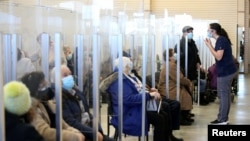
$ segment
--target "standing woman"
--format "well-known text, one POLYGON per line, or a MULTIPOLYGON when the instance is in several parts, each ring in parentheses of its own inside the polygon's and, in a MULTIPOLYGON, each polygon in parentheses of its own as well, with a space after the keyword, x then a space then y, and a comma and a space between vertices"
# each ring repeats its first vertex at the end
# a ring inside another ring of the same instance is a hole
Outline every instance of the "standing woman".
POLYGON ((216 120, 213 121, 209 124, 228 124, 229 117, 228 119, 228 117, 230 109, 231 99, 231 84, 234 77, 236 75, 237 69, 234 62, 234 58, 232 54, 232 50, 231 46, 232 44, 230 40, 226 31, 222 28, 220 24, 216 23, 212 23, 209 25, 208 32, 208 36, 209 38, 213 38, 217 41, 214 48, 210 40, 211 39, 207 39, 206 38, 205 43, 214 57, 215 57, 217 72, 217 92, 219 100, 220 100, 219 111, 218 115, 216 120))

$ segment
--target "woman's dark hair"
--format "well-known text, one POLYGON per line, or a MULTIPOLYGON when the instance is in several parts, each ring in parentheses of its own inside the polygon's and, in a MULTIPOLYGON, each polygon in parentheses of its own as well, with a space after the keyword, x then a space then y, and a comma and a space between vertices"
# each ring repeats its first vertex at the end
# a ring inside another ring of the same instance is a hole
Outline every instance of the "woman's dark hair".
POLYGON ((225 28, 222 28, 220 24, 216 23, 210 23, 210 28, 214 30, 215 30, 218 35, 223 36, 227 38, 230 44, 231 45, 232 45, 231 41, 227 33, 224 29, 225 28))
MULTIPOLYGON (((173 48, 169 48, 169 58, 173 56, 174 55, 173 52, 173 48)), ((163 58, 165 62, 166 60, 166 49, 163 53, 163 58)))
POLYGON ((37 94, 39 86, 39 85, 45 78, 45 76, 43 72, 37 71, 35 71, 24 75, 21 79, 22 82, 26 85, 30 92, 30 95, 33 97, 38 98, 37 94))

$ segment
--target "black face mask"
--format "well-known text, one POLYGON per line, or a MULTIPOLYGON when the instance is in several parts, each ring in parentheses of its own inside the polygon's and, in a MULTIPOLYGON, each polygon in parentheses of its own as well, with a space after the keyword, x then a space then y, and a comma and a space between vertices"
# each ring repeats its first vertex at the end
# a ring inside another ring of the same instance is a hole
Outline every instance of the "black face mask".
POLYGON ((39 90, 38 93, 37 98, 43 101, 47 101, 53 99, 55 94, 54 93, 51 89, 52 88, 47 87, 49 88, 44 88, 43 90, 39 90))

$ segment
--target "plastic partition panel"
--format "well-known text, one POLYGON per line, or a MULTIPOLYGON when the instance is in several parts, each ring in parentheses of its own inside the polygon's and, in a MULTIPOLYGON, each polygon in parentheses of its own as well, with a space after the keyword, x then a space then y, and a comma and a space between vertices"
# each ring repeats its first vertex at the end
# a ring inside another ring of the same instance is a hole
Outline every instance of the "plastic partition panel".
MULTIPOLYGON (((18 37, 17 34, 12 34, 11 37, 11 59, 12 59, 11 63, 12 61, 11 66, 11 80, 16 80, 17 76, 16 69, 17 71, 16 65, 17 67, 17 41, 18 37)), ((10 60, 8 60, 9 62, 10 64, 10 60)))
POLYGON ((114 35, 110 35, 109 38, 109 44, 111 52, 111 56, 112 70, 116 69, 115 68, 114 61, 118 56, 119 55, 118 50, 119 50, 118 45, 118 37, 120 36, 114 35))
POLYGON ((177 93, 176 98, 179 102, 180 88, 180 38, 181 37, 177 36, 177 71, 176 69, 177 73, 176 77, 177 79, 177 83, 176 81, 177 85, 176 84, 177 87, 177 93))
POLYGON ((0 56, 0 67, 1 65, 0 72, 0 94, 1 92, 0 97, 0 139, 1 141, 5 141, 5 113, 4 106, 3 102, 4 104, 3 91, 3 83, 4 85, 3 76, 4 65, 3 62, 3 54, 4 56, 2 49, 3 51, 3 47, 2 44, 3 46, 2 39, 2 35, 0 32, 0 53, 1 51, 0 56))
POLYGON ((55 33, 54 38, 55 36, 55 49, 54 47, 55 55, 55 85, 56 109, 56 141, 62 141, 62 108, 62 100, 61 95, 62 97, 61 90, 62 90, 61 83, 61 51, 60 44, 61 46, 60 39, 60 33, 55 33))
POLYGON ((4 52, 3 50, 4 54, 4 73, 5 71, 4 78, 4 84, 5 84, 12 80, 11 75, 11 64, 9 59, 11 58, 11 34, 4 34, 3 37, 3 48, 4 52))
POLYGON ((198 45, 200 60, 201 58, 201 64, 204 69, 207 69, 206 65, 207 67, 207 61, 209 61, 204 58, 206 58, 206 54, 205 49, 206 51, 206 46, 204 46, 204 41, 202 36, 200 36, 199 39, 199 47, 198 45))
POLYGON ((153 33, 151 36, 150 34, 151 46, 151 66, 152 70, 151 73, 152 83, 151 81, 152 85, 152 89, 153 88, 157 87, 154 85, 156 85, 155 82, 155 62, 156 64, 155 57, 155 36, 153 33))
POLYGON ((197 86, 197 100, 199 106, 200 104, 200 69, 198 69, 198 73, 197 86))
POLYGON ((185 38, 185 75, 188 79, 188 39, 186 35, 185 38))
MULTIPOLYGON (((41 41, 41 64, 42 70, 45 75, 45 78, 48 80, 50 80, 49 75, 50 77, 49 70, 49 57, 50 39, 49 40, 50 36, 49 38, 50 35, 46 33, 42 33, 40 41, 41 41)), ((57 57, 56 55, 54 56, 55 58, 56 61, 56 57, 57 57)))
POLYGON ((118 76, 118 105, 119 105, 118 108, 118 118, 119 116, 118 122, 119 124, 118 125, 119 141, 122 141, 123 125, 123 63, 122 59, 123 55, 122 44, 123 46, 122 34, 118 34, 117 39, 118 37, 118 44, 117 42, 119 60, 118 69, 119 67, 118 76))
POLYGON ((75 56, 75 62, 77 62, 77 67, 76 69, 76 65, 74 66, 75 68, 74 70, 78 69, 77 70, 77 82, 78 84, 77 85, 79 86, 79 90, 83 91, 83 62, 84 58, 83 39, 83 35, 79 34, 75 35, 75 53, 74 58, 75 56), (76 59, 77 57, 77 61, 76 59))
MULTIPOLYGON (((129 38, 130 44, 129 43, 130 49, 130 56, 131 54, 133 60, 134 56, 134 35, 132 34, 128 36, 130 37, 129 38)), ((133 61, 133 63, 134 63, 134 62, 133 61)))
MULTIPOLYGON (((143 87, 142 92, 143 96, 142 101, 142 122, 141 120, 142 124, 142 137, 146 136, 145 135, 145 123, 146 107, 146 94, 145 96, 146 90, 146 80, 147 68, 148 48, 148 35, 142 35, 142 54, 143 58, 142 65, 142 81, 143 87)), ((145 141, 145 138, 141 138, 144 140, 142 141, 145 141)))
POLYGON ((169 60, 168 62, 169 58, 169 46, 168 48, 169 42, 169 37, 167 33, 164 37, 163 35, 164 39, 163 42, 164 40, 164 42, 166 54, 166 59, 165 57, 166 62, 165 60, 166 68, 166 73, 165 71, 166 75, 166 97, 169 98, 169 68, 170 70, 169 65, 169 60))
POLYGON ((100 35, 96 33, 97 34, 93 34, 92 41, 93 49, 92 47, 93 59, 93 75, 92 73, 93 81, 93 131, 94 129, 93 136, 93 140, 96 141, 97 141, 98 137, 97 134, 98 130, 99 112, 99 80, 100 72, 99 68, 100 62, 99 58, 100 54, 100 35))

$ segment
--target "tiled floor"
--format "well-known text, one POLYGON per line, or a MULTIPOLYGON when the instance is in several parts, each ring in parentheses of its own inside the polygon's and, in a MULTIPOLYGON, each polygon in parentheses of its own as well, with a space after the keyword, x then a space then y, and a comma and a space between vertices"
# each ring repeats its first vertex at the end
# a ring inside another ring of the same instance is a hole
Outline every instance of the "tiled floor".
MULTIPOLYGON (((190 126, 181 126, 181 129, 177 131, 174 131, 174 133, 177 137, 181 137, 186 141, 207 141, 207 126, 210 121, 215 120, 216 117, 218 112, 218 105, 219 101, 217 99, 216 101, 206 106, 199 106, 195 104, 192 112, 195 113, 195 118, 194 116, 195 122, 190 126)), ((230 116, 229 120, 230 124, 250 124, 250 114, 249 110, 250 104, 250 94, 248 93, 250 90, 250 75, 247 75, 241 74, 240 73, 238 83, 239 81, 239 89, 237 97, 236 95, 234 101, 231 106, 230 116)), ((107 109, 106 104, 103 104, 101 110, 101 120, 104 130, 105 134, 107 130, 106 108, 107 109)), ((136 141, 139 139, 135 137, 127 137, 122 139, 122 141, 136 141)), ((152 141, 152 131, 149 136, 149 141, 152 141)), ((111 127, 111 136, 113 135, 114 131, 113 127, 111 127)))

